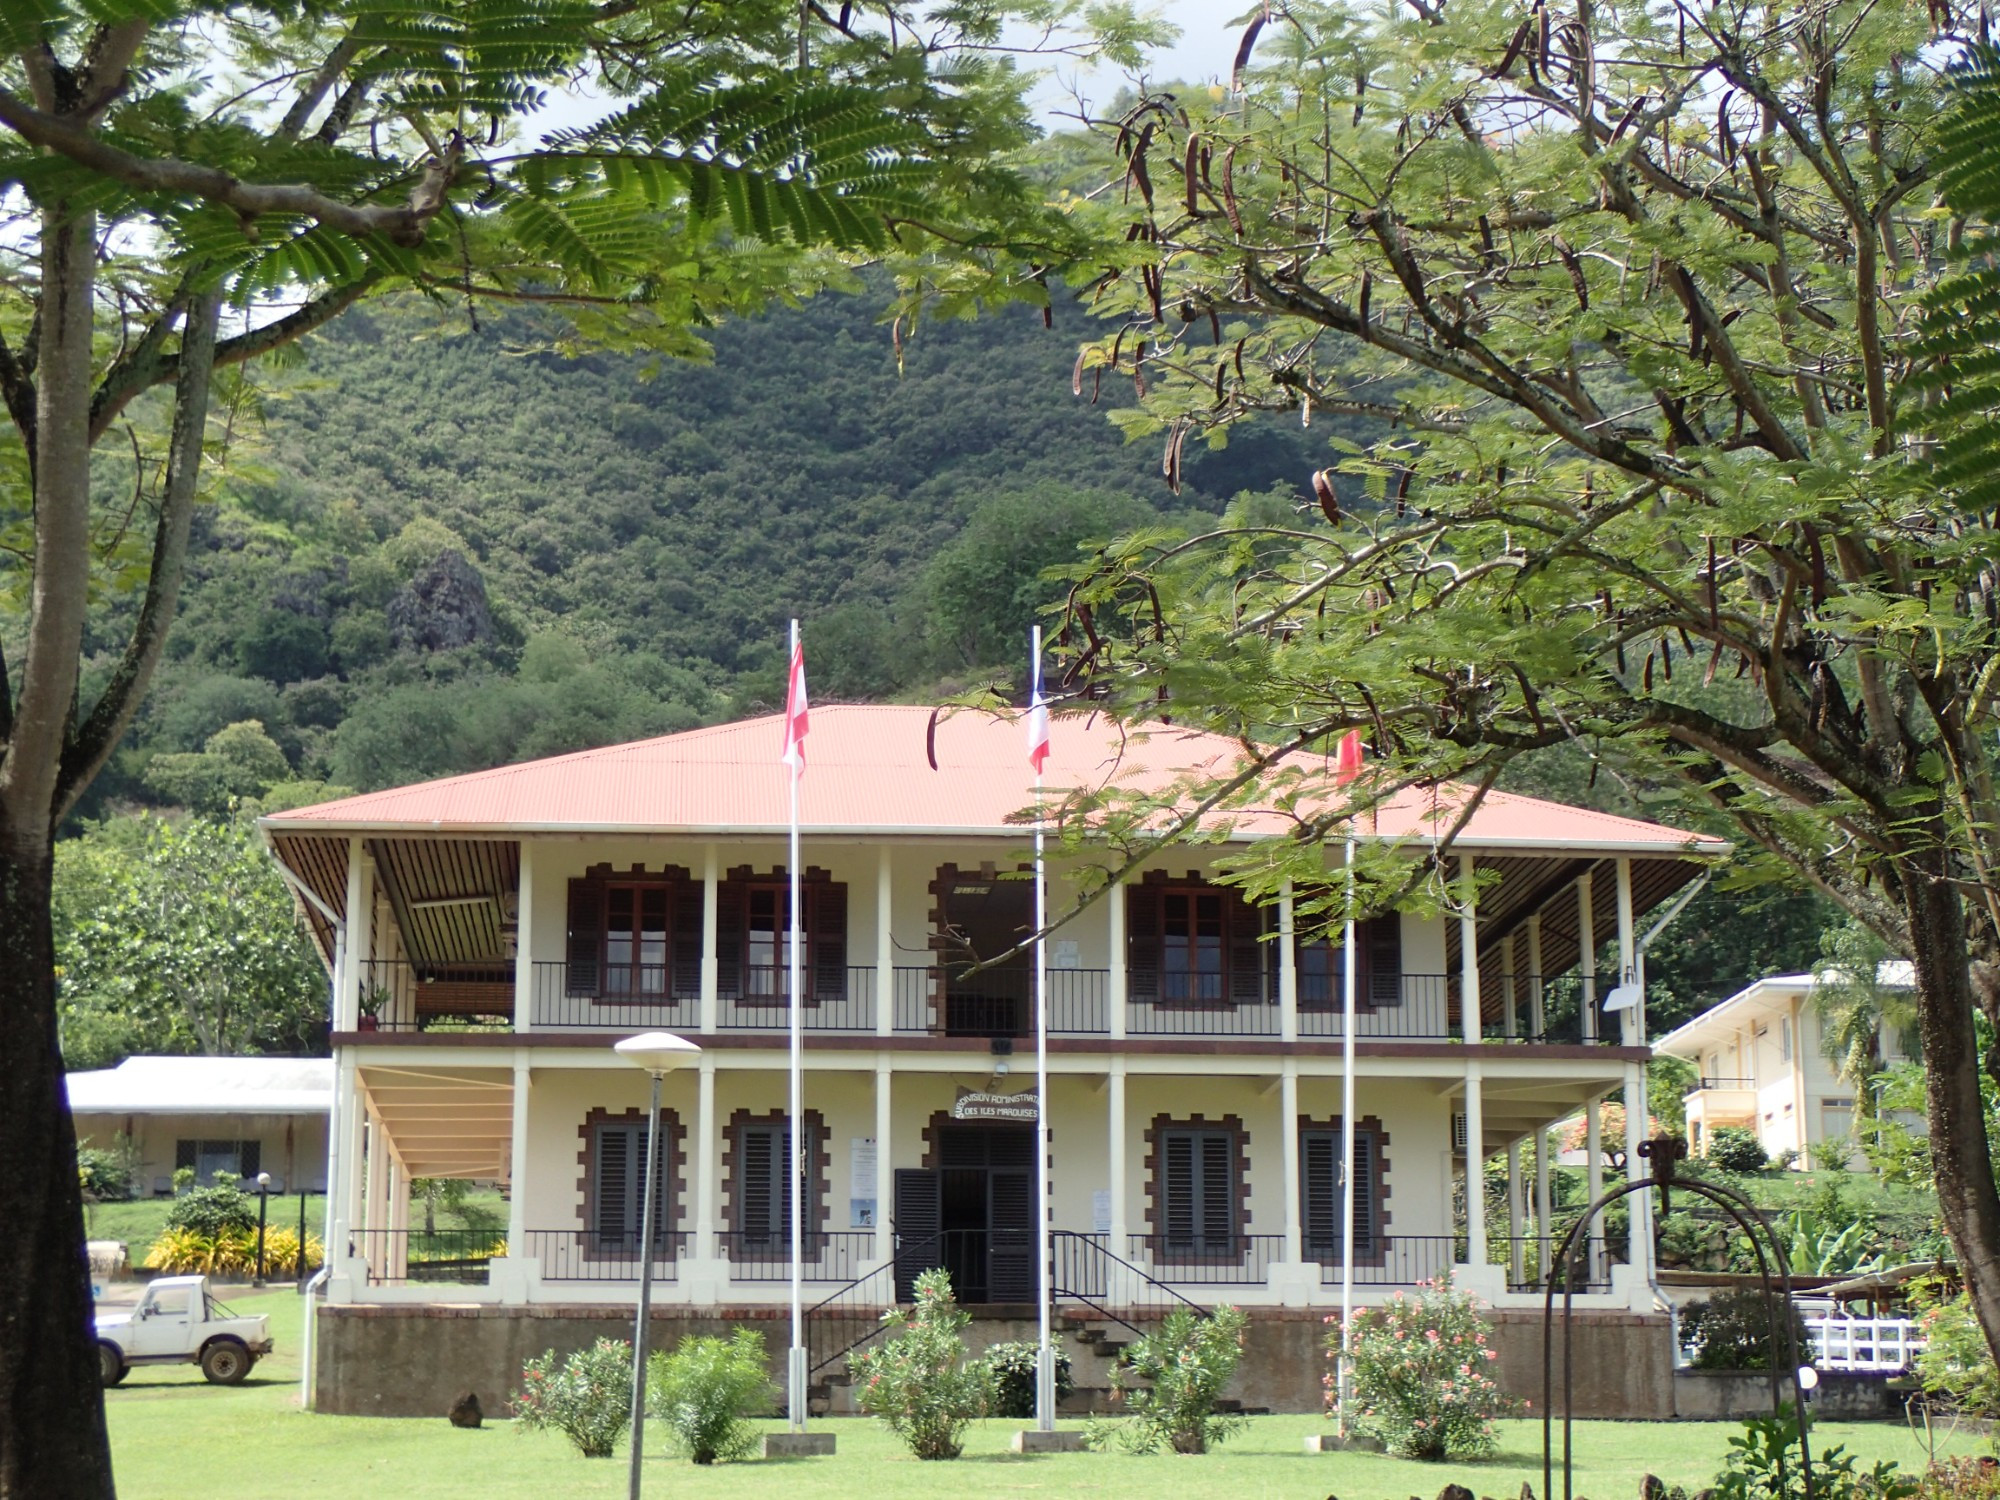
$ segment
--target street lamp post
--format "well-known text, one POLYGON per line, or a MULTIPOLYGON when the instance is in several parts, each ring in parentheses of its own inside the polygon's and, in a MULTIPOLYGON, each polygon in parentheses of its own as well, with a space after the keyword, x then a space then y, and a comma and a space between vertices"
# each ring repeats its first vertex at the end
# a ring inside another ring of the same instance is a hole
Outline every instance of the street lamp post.
POLYGON ((663 1075, 699 1056, 700 1046, 682 1037, 665 1032, 651 1032, 620 1040, 613 1048, 618 1055, 649 1073, 651 1082, 643 1192, 640 1254, 641 1278, 635 1323, 628 1500, 640 1500, 650 1300, 656 1222, 659 1151, 658 1124, 663 1075))
POLYGON ((259 1221, 255 1270, 253 1285, 259 1287, 265 1286, 265 1252, 269 1186, 271 1181, 269 1173, 260 1171, 257 1178, 259 1193, 259 1221))

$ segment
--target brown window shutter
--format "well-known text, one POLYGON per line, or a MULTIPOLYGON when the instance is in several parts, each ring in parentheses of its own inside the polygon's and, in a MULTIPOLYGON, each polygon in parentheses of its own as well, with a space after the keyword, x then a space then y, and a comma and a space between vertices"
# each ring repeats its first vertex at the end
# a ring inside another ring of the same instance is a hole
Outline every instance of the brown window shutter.
POLYGON ((1360 990, 1373 1008, 1395 1007, 1402 1003, 1402 927, 1400 914, 1393 912, 1358 924, 1364 975, 1360 990))
POLYGON ((745 906, 747 887, 741 880, 724 880, 718 886, 717 934, 718 978, 718 994, 725 999, 738 999, 743 987, 742 973, 746 920, 745 906))
POLYGON ((1158 890, 1142 885, 1127 886, 1127 991, 1129 1000, 1155 1002, 1159 993, 1160 916, 1158 890))
POLYGON ((845 883, 829 882, 802 887, 802 895, 807 902, 808 938, 813 967, 812 994, 818 999, 839 999, 845 997, 847 981, 848 892, 845 883))
POLYGON ((1265 951, 1268 945, 1260 941, 1265 910, 1245 900, 1239 892, 1225 893, 1224 903, 1229 959, 1227 995, 1236 1004, 1265 1002, 1272 993, 1264 972, 1265 951))
POLYGON ((670 924, 670 949, 672 957, 671 995, 677 998, 699 996, 700 990, 705 886, 692 880, 676 880, 671 891, 670 924))
POLYGON ((568 883, 567 993, 574 996, 595 996, 600 993, 604 892, 604 881, 595 875, 570 879, 568 883))

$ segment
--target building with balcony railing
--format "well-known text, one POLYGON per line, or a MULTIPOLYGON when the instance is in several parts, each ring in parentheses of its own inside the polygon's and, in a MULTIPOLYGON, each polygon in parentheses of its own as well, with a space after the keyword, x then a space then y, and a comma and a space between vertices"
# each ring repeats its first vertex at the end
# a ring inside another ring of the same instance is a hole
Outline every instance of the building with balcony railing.
MULTIPOLYGON (((1691 1151, 1706 1155, 1717 1128, 1728 1126, 1752 1131, 1768 1157, 1786 1160, 1802 1171, 1812 1165, 1812 1149, 1824 1143, 1852 1142, 1852 1161, 1860 1162, 1859 1142, 1854 1139, 1856 1112, 1855 1083, 1841 1076, 1825 1053, 1822 1018, 1814 995, 1829 978, 1811 972, 1763 977, 1657 1041, 1655 1051, 1692 1062, 1700 1076, 1684 1098, 1691 1151)), ((1879 965, 1874 984, 1887 995, 1908 994, 1915 981, 1910 963, 1894 959, 1879 965)), ((1879 1028, 1877 1046, 1884 1069, 1909 1059, 1915 1042, 1887 1026, 1879 1028)), ((1926 1128, 1921 1116, 1910 1115, 1901 1122, 1919 1132, 1926 1128)))
MULTIPOLYGON (((1033 1098, 1034 995, 1027 832, 1016 816, 1031 797, 1015 724, 981 715, 840 706, 816 710, 802 804, 802 993, 789 994, 789 889, 778 721, 758 720, 376 793, 268 817, 262 825, 330 965, 337 1076, 328 1304, 319 1314, 323 1405, 390 1411, 412 1402, 379 1357, 406 1318, 427 1318, 441 1349, 501 1389, 526 1335, 496 1330, 531 1314, 538 1330, 612 1327, 651 1255, 662 1317, 772 1316, 788 1299, 790 1202, 802 1203, 815 1376, 824 1379, 928 1265, 950 1268, 961 1298, 999 1319, 1035 1297, 1033 1118, 1049 1117, 1057 1296, 1066 1317, 1140 1323, 1170 1304, 1231 1301, 1281 1324, 1336 1306, 1346 1238, 1363 1303, 1450 1271, 1506 1315, 1540 1308, 1531 1288, 1561 1223, 1536 1146, 1548 1124, 1637 1079, 1647 1055, 1638 1016, 1602 1012, 1594 955, 1684 886, 1717 848, 1658 825, 1494 793, 1438 853, 1464 793, 1400 794, 1357 822, 1354 837, 1444 863, 1460 897, 1445 914, 1388 913, 1357 924, 1355 1218, 1342 1225, 1343 947, 1301 919, 1289 888, 1260 908, 1219 877, 1218 857, 1293 826, 1276 812, 1240 809, 1212 841, 1162 852, 1099 893, 1077 864, 1052 864, 1047 985, 1049 1097, 1033 1098), (659 1237, 640 1245, 646 1080, 610 1052, 621 1035, 676 1030, 701 1044, 700 1064, 666 1079, 659 1237), (409 1181, 449 1175, 504 1183, 510 1212, 504 1234, 429 1236, 410 1230, 409 1181), (805 1039, 804 1173, 788 1181, 787 1036, 795 1002, 805 1039), (1510 1168, 1506 1221, 1490 1223, 1481 1192, 1454 1214, 1454 1185, 1502 1154, 1510 1168)), ((1099 719, 1059 724, 1050 786, 1161 786, 1236 763, 1232 741, 1172 729, 1130 738, 1099 719)), ((1644 1263, 1615 1266, 1599 1239, 1577 1285, 1577 1306, 1629 1325, 1649 1305, 1644 1263)), ((1299 1409, 1317 1402, 1318 1368, 1300 1372, 1299 1409)))

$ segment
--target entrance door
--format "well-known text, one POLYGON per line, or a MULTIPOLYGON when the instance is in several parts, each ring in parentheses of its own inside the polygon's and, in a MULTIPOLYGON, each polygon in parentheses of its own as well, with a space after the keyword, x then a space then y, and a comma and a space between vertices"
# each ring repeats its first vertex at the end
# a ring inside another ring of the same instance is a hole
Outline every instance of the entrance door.
POLYGON ((924 1270, 941 1267, 950 1274, 955 1297, 964 1304, 1032 1301, 1035 1295, 1033 1212, 1033 1127, 1024 1125, 972 1124, 943 1127, 937 1146, 940 1168, 896 1172, 898 1300, 911 1301, 915 1276, 924 1270))
POLYGON ((1024 953, 1000 965, 972 972, 972 966, 1017 946, 1033 931, 1033 887, 1030 881, 955 875, 940 894, 947 946, 942 956, 946 1034, 960 1036, 1015 1037, 1029 1031, 1032 972, 1029 956, 1024 953))

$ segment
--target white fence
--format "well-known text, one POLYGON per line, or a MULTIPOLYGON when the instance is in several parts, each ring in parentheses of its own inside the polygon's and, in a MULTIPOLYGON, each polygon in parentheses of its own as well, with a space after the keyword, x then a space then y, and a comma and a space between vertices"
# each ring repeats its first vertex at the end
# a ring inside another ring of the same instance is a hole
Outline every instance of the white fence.
POLYGON ((1823 1370, 1874 1372, 1892 1372, 1905 1370, 1928 1345, 1911 1319, 1862 1320, 1833 1317, 1807 1318, 1806 1327, 1814 1346, 1814 1363, 1823 1370))

